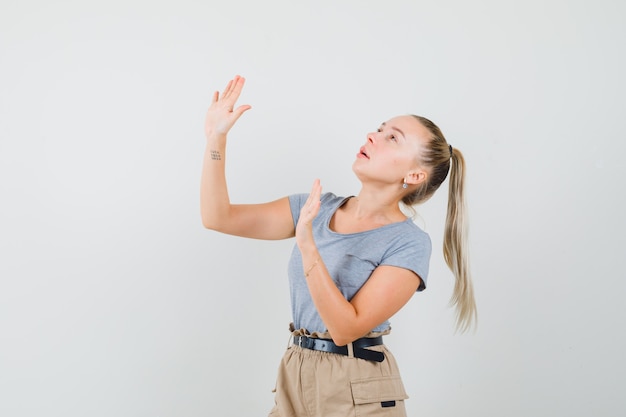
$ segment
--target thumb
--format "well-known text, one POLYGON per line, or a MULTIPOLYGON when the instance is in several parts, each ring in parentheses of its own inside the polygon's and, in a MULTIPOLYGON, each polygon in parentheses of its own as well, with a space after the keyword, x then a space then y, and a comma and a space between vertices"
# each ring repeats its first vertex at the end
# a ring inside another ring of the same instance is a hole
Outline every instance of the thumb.
POLYGON ((235 121, 245 112, 250 109, 251 109, 251 106, 249 105, 242 105, 233 111, 233 113, 235 116, 235 121))

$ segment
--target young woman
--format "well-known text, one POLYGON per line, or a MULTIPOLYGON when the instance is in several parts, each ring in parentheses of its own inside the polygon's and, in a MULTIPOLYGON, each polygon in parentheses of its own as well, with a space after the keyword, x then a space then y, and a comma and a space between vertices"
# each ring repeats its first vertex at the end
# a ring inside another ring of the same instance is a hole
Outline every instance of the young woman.
POLYGON ((464 160, 459 150, 448 145, 439 128, 427 119, 417 116, 399 116, 382 123, 378 130, 368 134, 353 163, 353 170, 362 185, 357 197, 339 197, 331 193, 322 193, 320 182, 316 179, 309 194, 292 195, 266 204, 236 205, 230 203, 225 176, 225 157, 227 134, 239 117, 252 107, 244 104, 234 108, 246 80, 238 76, 229 82, 222 94, 215 92, 206 116, 205 131, 207 142, 201 181, 201 213, 204 227, 224 233, 256 239, 285 239, 295 237, 296 242, 288 267, 291 294, 293 343, 288 348, 279 367, 275 397, 276 405, 269 415, 275 417, 404 416, 406 395, 394 357, 383 343, 382 337, 390 331, 388 319, 407 303, 414 293, 425 289, 431 251, 430 237, 404 214, 400 207, 422 203, 432 196, 450 172, 448 206, 444 242, 444 258, 457 279, 452 300, 456 307, 458 328, 465 331, 475 323, 476 310, 467 259, 464 199, 464 160))

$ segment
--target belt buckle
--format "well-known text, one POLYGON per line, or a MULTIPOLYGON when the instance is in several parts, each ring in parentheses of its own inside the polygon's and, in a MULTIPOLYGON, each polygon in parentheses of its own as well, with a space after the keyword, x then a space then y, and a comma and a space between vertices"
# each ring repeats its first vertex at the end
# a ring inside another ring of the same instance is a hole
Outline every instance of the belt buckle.
POLYGON ((307 336, 300 336, 299 343, 300 341, 299 345, 301 348, 310 349, 314 350, 315 343, 315 339, 312 338, 307 336))
POLYGON ((299 346, 304 349, 308 349, 309 347, 309 338, 305 336, 298 336, 298 346, 299 346))

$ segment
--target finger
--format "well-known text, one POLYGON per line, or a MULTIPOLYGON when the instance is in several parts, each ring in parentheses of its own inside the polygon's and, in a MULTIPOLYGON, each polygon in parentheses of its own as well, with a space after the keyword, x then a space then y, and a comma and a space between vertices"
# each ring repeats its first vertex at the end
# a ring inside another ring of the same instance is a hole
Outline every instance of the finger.
POLYGON ((320 192, 320 181, 319 179, 315 179, 313 184, 311 192, 311 194, 310 194, 313 200, 314 201, 319 199, 320 192))
POLYGON ((310 206, 313 200, 314 200, 315 184, 315 180, 307 199, 304 204, 306 206, 310 206))
POLYGON ((315 216, 317 213, 317 209, 319 209, 320 203, 321 188, 319 179, 316 179, 313 184, 311 191, 305 203, 306 208, 307 206, 307 211, 311 212, 315 212, 315 216))
POLYGON ((233 100, 237 100, 240 95, 242 90, 245 83, 245 78, 243 77, 237 76, 236 80, 233 84, 231 93, 232 95, 233 100))
POLYGON ((322 190, 321 186, 318 181, 318 183, 316 189, 314 199, 314 205, 317 211, 317 208, 318 210, 321 204, 321 194, 322 190))
POLYGON ((251 107, 250 105, 242 105, 233 111, 234 117, 234 118, 233 122, 236 122, 241 115, 246 111, 252 108, 251 107))
POLYGON ((219 99, 219 91, 215 91, 213 94, 212 101, 212 103, 214 103, 218 101, 219 99))
POLYGON ((224 92, 223 97, 226 98, 230 98, 233 93, 233 91, 238 82, 241 77, 237 75, 229 82, 227 91, 224 92))
POLYGON ((233 81, 232 79, 230 80, 229 80, 226 86, 223 91, 223 95, 229 91, 232 85, 233 81))
POLYGON ((311 194, 314 198, 314 200, 319 200, 319 198, 321 194, 321 184, 319 179, 316 179, 314 182, 311 194))

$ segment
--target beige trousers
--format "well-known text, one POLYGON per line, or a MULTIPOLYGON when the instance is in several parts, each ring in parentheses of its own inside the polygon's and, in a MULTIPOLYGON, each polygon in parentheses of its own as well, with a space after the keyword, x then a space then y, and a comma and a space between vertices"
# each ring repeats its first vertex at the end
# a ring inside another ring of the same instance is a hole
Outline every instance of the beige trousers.
MULTIPOLYGON (((403 385, 395 359, 384 345, 367 348, 383 352, 386 359, 380 363, 338 354, 309 350, 290 344, 281 361, 279 367, 275 392, 275 405, 268 417, 406 417, 404 400, 408 398, 403 385)), ((303 335, 304 331, 296 330, 292 335, 303 335)))

